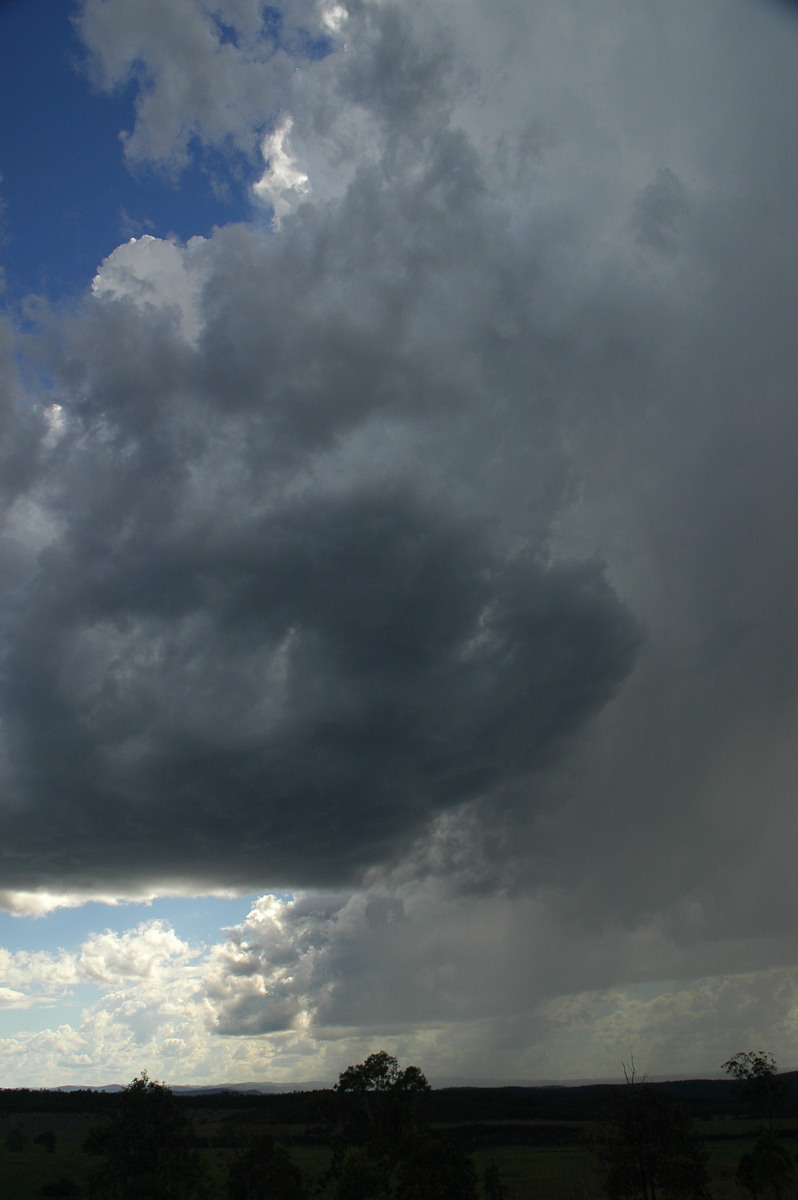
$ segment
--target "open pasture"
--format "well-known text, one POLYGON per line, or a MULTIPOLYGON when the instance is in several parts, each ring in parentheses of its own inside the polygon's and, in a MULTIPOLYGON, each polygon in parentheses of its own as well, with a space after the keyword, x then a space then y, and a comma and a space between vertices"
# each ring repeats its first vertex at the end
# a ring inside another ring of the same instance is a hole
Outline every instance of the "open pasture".
MULTIPOLYGON (((578 1121, 549 1125, 540 1121, 516 1121, 512 1125, 468 1124, 467 1133, 482 1198, 485 1167, 492 1161, 497 1165, 508 1200, 600 1200, 602 1193, 601 1169, 588 1144, 601 1127, 599 1122, 578 1121)), ((0 1197, 16 1200, 39 1200, 44 1186, 64 1178, 73 1180, 84 1200, 90 1200, 88 1180, 98 1161, 83 1150, 83 1142, 90 1128, 104 1119, 95 1112, 4 1112, 0 1118, 0 1197), (34 1139, 47 1130, 56 1135, 52 1153, 34 1139), (19 1130, 24 1142, 17 1150, 6 1145, 10 1133, 19 1130)), ((197 1147, 207 1167, 214 1196, 223 1197, 227 1166, 239 1138, 256 1131, 273 1132, 287 1147, 308 1182, 310 1195, 320 1200, 332 1200, 332 1187, 319 1187, 330 1162, 330 1148, 321 1141, 307 1142, 308 1129, 305 1125, 273 1124, 251 1111, 232 1111, 228 1105, 221 1107, 208 1106, 192 1114, 197 1147)), ((754 1126, 747 1122, 726 1118, 695 1123, 708 1149, 712 1200, 744 1200, 744 1196, 733 1177, 738 1161, 753 1144, 754 1126)), ((791 1156, 798 1152, 798 1131, 792 1121, 781 1129, 791 1156)))

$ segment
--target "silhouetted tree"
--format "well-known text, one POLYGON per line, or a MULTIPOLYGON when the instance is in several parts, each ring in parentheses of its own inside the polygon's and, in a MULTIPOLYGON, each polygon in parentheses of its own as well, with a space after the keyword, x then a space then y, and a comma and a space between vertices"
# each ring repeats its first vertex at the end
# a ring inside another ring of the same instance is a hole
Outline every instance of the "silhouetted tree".
POLYGON ((230 1165, 227 1186, 227 1200, 303 1200, 305 1191, 302 1175, 284 1147, 276 1143, 272 1137, 265 1135, 251 1140, 244 1145, 230 1165))
POLYGON ((740 1103, 751 1116, 761 1122, 759 1134, 751 1152, 741 1156, 735 1176, 736 1182, 756 1199, 762 1197, 774 1200, 794 1192, 796 1185, 795 1167, 789 1154, 777 1140, 775 1134, 775 1120, 787 1097, 787 1088, 784 1080, 778 1077, 776 1059, 767 1051, 739 1052, 721 1065, 733 1080, 740 1103))
POLYGON ((394 1200, 477 1200, 476 1174, 473 1162, 452 1137, 442 1133, 424 1132, 419 1133, 409 1141, 397 1166, 394 1200))
POLYGON ((633 1078, 616 1092, 616 1105, 607 1140, 596 1150, 605 1167, 605 1189, 611 1200, 656 1200, 659 1193, 682 1200, 705 1200, 708 1194, 707 1154, 693 1130, 689 1119, 679 1104, 665 1093, 646 1083, 636 1083, 633 1078))
POLYGON ((787 1149, 770 1133, 762 1132, 758 1138, 751 1152, 742 1155, 734 1179, 743 1188, 750 1193, 754 1200, 779 1200, 783 1196, 795 1193, 796 1183, 795 1165, 787 1149))
POLYGON ((333 1182, 336 1200, 476 1200, 475 1172, 472 1161, 450 1137, 419 1129, 420 1102, 432 1089, 419 1067, 412 1066, 402 1069, 395 1058, 383 1050, 369 1056, 363 1063, 348 1067, 340 1076, 335 1089, 343 1106, 339 1113, 339 1131, 334 1141, 334 1156, 329 1178, 333 1182))
POLYGON ((33 1139, 35 1144, 41 1145, 48 1154, 54 1154, 57 1143, 57 1136, 53 1130, 45 1130, 40 1133, 33 1139))
POLYGON ((345 1102, 340 1114, 344 1124, 344 1139, 349 1144, 368 1145, 373 1154, 381 1154, 390 1158, 395 1156, 404 1139, 417 1127, 420 1101, 432 1090, 424 1075, 416 1065, 401 1069, 396 1058, 384 1051, 371 1054, 363 1063, 348 1067, 342 1072, 334 1089, 345 1102))
POLYGON ((483 1189, 487 1200, 505 1200, 506 1193, 503 1185, 501 1181, 501 1177, 498 1165, 493 1158, 486 1163, 483 1174, 483 1189))
POLYGON ((774 1134, 774 1122, 787 1097, 787 1088, 783 1079, 778 1076, 776 1060, 770 1053, 761 1050, 737 1053, 722 1065, 724 1071, 734 1080, 738 1097, 752 1117, 762 1121, 770 1134, 774 1134))
POLYGON ((330 1176, 333 1180, 335 1200, 389 1200, 392 1194, 392 1163, 381 1156, 377 1157, 364 1146, 338 1146, 336 1150, 330 1176))
POLYGON ((69 1176, 61 1175, 56 1179, 42 1185, 39 1192, 40 1196, 61 1198, 70 1197, 78 1197, 82 1195, 80 1186, 75 1179, 69 1176))
POLYGON ((121 1092, 118 1111, 105 1125, 92 1129, 83 1145, 87 1152, 104 1156, 105 1162, 93 1179, 93 1186, 105 1200, 189 1200, 198 1200, 205 1196, 203 1167, 198 1155, 192 1148, 193 1135, 189 1120, 177 1105, 170 1088, 159 1082, 151 1080, 145 1071, 121 1092))
POLYGON ((29 1139, 20 1126, 15 1126, 8 1134, 5 1140, 5 1145, 8 1150, 15 1153, 24 1150, 29 1139))

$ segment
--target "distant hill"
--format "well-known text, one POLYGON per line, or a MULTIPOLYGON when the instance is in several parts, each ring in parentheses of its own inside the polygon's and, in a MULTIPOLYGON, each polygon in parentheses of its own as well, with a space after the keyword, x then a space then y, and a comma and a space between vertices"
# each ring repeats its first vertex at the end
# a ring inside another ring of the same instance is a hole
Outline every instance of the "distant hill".
POLYGON ((333 1085, 332 1081, 304 1081, 284 1083, 253 1082, 213 1085, 170 1085, 174 1094, 187 1095, 204 1095, 220 1093, 255 1094, 280 1094, 298 1092, 306 1092, 332 1089, 333 1085))
MULTIPOLYGON (((230 1093, 245 1094, 277 1094, 331 1089, 333 1085, 331 1081, 304 1081, 284 1083, 255 1082, 220 1084, 190 1085, 168 1084, 175 1095, 206 1095, 230 1093)), ((54 1092, 69 1093, 81 1091, 109 1093, 116 1093, 124 1090, 124 1085, 114 1083, 105 1085, 62 1085, 52 1088, 40 1089, 54 1092)))
MULTIPOLYGON (((564 1115, 594 1105, 598 1097, 606 1092, 607 1088, 623 1085, 623 1079, 540 1081, 484 1079, 476 1080, 457 1077, 436 1077, 431 1080, 434 1092, 444 1094, 453 1102, 461 1101, 479 1107, 488 1101, 488 1096, 502 1096, 505 1103, 555 1108, 564 1115)), ((714 1107, 725 1108, 732 1102, 734 1094, 732 1082, 724 1075, 713 1077, 678 1078, 661 1076, 646 1078, 646 1082, 669 1093, 692 1108, 708 1111, 714 1107)), ((232 1094, 254 1096, 282 1095, 330 1090, 333 1086, 332 1081, 307 1080, 289 1082, 253 1081, 215 1084, 169 1085, 176 1095, 192 1097, 232 1094)), ((116 1083, 101 1086, 81 1085, 64 1085, 49 1089, 33 1089, 64 1093, 77 1092, 117 1093, 124 1088, 116 1083)), ((798 1071, 780 1072, 791 1097, 798 1098, 798 1071)))
MULTIPOLYGON (((557 1124, 603 1120, 613 1111, 616 1096, 627 1085, 616 1082, 525 1084, 516 1082, 495 1086, 484 1080, 471 1085, 437 1079, 424 1107, 429 1121, 466 1127, 489 1124, 542 1123, 557 1124)), ((275 1124, 323 1125, 336 1104, 329 1081, 305 1081, 293 1082, 254 1081, 203 1085, 176 1085, 173 1090, 188 1109, 208 1108, 262 1112, 275 1124)), ((121 1084, 108 1084, 101 1087, 62 1086, 52 1089, 0 1089, 0 1114, 41 1111, 108 1112, 114 1109, 121 1084)), ((651 1087, 668 1093, 680 1102, 694 1121, 723 1117, 735 1118, 747 1115, 732 1082, 726 1078, 647 1080, 651 1087)), ((788 1089, 783 1114, 789 1121, 798 1119, 798 1071, 780 1073, 788 1089)))
POLYGON ((124 1090, 123 1085, 116 1084, 100 1085, 61 1085, 53 1088, 33 1089, 31 1090, 43 1090, 62 1093, 83 1092, 93 1092, 112 1093, 124 1090))

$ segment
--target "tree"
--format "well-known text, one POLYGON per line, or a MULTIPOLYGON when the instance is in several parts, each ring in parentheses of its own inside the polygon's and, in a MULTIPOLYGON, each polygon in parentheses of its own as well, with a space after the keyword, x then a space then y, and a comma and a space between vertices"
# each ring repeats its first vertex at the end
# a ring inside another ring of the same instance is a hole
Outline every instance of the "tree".
POLYGON ((80 1186, 75 1179, 69 1176, 63 1175, 50 1182, 43 1184, 39 1192, 40 1195, 46 1197, 77 1197, 82 1194, 80 1186))
POLYGON ((227 1187, 227 1200, 304 1200, 305 1190, 301 1173, 283 1146, 276 1143, 272 1137, 265 1135, 250 1140, 242 1148, 230 1166, 227 1187))
POLYGON ((408 1132, 416 1127, 420 1102, 431 1090, 428 1080, 417 1066, 411 1066, 401 1069, 396 1058, 383 1050, 368 1056, 363 1063, 348 1067, 340 1075, 334 1089, 339 1095, 352 1097, 355 1103, 347 1114, 349 1118, 349 1137, 358 1142, 378 1143, 381 1150, 389 1150, 391 1144, 400 1141, 408 1132), (355 1131, 352 1127, 358 1116, 365 1119, 366 1130, 355 1131))
POLYGON ((397 1166, 394 1200, 477 1200, 476 1175, 473 1162, 452 1136, 424 1131, 411 1140, 397 1166))
POLYGON ((104 1125, 91 1130, 83 1146, 88 1152, 104 1156, 105 1162, 92 1181, 104 1200, 197 1200, 205 1195, 203 1167, 197 1153, 192 1149, 193 1135, 189 1120, 178 1106, 170 1089, 162 1083, 151 1080, 145 1071, 122 1091, 117 1113, 104 1125))
POLYGON ((48 1154, 54 1154, 57 1143, 57 1136, 53 1130, 45 1130, 40 1133, 33 1139, 35 1144, 42 1146, 48 1154))
POLYGON ((722 1064, 722 1069, 733 1079, 740 1100, 754 1118, 762 1121, 770 1134, 774 1135, 774 1122, 787 1097, 787 1089, 784 1080, 778 1076, 776 1060, 769 1052, 761 1051, 739 1052, 722 1064))
POLYGON ((735 1176, 736 1181, 755 1198, 767 1197, 771 1200, 778 1200, 782 1195, 794 1192, 796 1180, 794 1165, 788 1153, 775 1137, 775 1120, 787 1097, 787 1088, 784 1080, 778 1076, 776 1060, 768 1051, 756 1051, 738 1052, 723 1064, 723 1068, 733 1080, 739 1099, 749 1113, 761 1123, 757 1139, 751 1151, 741 1157, 735 1176))
POLYGON ((501 1181, 501 1176, 498 1165, 494 1159, 490 1159, 485 1166, 483 1174, 483 1187, 484 1193, 488 1200, 506 1200, 506 1194, 505 1189, 501 1181))
POLYGON ((367 1148, 360 1146, 348 1146, 337 1149, 330 1175, 335 1181, 334 1200, 389 1200, 392 1195, 392 1163, 374 1155, 367 1148))
POLYGON ((646 1083, 636 1083, 633 1076, 616 1092, 615 1107, 607 1139, 597 1150, 605 1168, 605 1189, 611 1200, 656 1200, 659 1193, 682 1200, 704 1200, 708 1195, 707 1153, 693 1131, 689 1119, 679 1104, 666 1093, 646 1083))
POLYGON ((18 1124, 10 1131, 5 1140, 6 1148, 10 1151, 16 1153, 24 1150, 27 1144, 28 1140, 27 1136, 18 1124))
POLYGON ((339 1114, 340 1128, 334 1143, 334 1156, 329 1178, 334 1181, 336 1200, 476 1200, 476 1187, 473 1163, 452 1138, 419 1128, 420 1104, 431 1088, 422 1071, 416 1065, 401 1069, 396 1058, 383 1050, 369 1056, 363 1063, 348 1067, 340 1076, 335 1089, 342 1104, 339 1114))
POLYGON ((777 1065, 774 1056, 767 1051, 755 1051, 739 1052, 722 1064, 722 1069, 736 1081, 746 1081, 762 1079, 770 1079, 777 1074, 777 1065))
POLYGON ((734 1179, 743 1188, 750 1193, 754 1200, 765 1198, 769 1200, 778 1200, 786 1194, 794 1196, 796 1180, 795 1166, 787 1149, 771 1134, 763 1131, 759 1136, 751 1152, 742 1155, 734 1179))
POLYGON ((371 1053, 363 1063, 348 1067, 340 1075, 334 1090, 340 1093, 370 1093, 419 1094, 427 1093, 432 1089, 421 1070, 415 1066, 400 1069, 397 1059, 385 1051, 371 1053))

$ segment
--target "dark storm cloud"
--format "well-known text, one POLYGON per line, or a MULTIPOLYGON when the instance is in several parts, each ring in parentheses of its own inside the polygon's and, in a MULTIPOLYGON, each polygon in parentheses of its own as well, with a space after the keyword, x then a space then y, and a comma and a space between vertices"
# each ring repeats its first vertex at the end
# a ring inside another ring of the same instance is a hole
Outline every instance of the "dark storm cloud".
POLYGON ((635 204, 635 224, 639 241, 643 246, 651 247, 664 253, 673 253, 678 245, 679 228, 687 213, 687 204, 683 185, 670 169, 664 168, 658 174, 655 180, 648 184, 639 195, 635 204))
MULTIPOLYGON (((792 116, 798 103, 793 26, 774 6, 710 0, 699 7, 481 4, 350 5, 325 59, 279 75, 286 160, 296 166, 278 178, 274 140, 261 194, 281 210, 185 246, 138 241, 103 263, 93 300, 48 326, 41 349, 53 384, 9 416, 16 502, 9 525, 4 674, 4 877, 8 885, 124 889, 142 881, 341 885, 365 873, 366 892, 308 899, 234 930, 216 979, 218 1028, 230 1033, 285 1029, 305 1010, 332 1025, 520 1013, 549 994, 790 963, 797 896, 790 861, 794 820, 796 519, 795 329, 798 185, 792 116)), ((184 88, 170 94, 166 40, 136 41, 137 4, 87 4, 107 22, 92 48, 120 82, 138 45, 152 86, 127 145, 128 154, 179 165, 188 131, 217 148, 240 126, 239 148, 278 127, 272 85, 250 88, 258 59, 255 4, 226 5, 255 20, 249 35, 217 55, 202 5, 181 5, 207 52, 179 59, 184 88)), ((485 1034, 485 1045, 503 1042, 512 1070, 536 1015, 485 1034)), ((312 6, 297 5, 293 23, 312 25, 312 6)))
MULTIPOLYGON (((569 491, 555 377, 570 373, 571 338, 552 340, 535 325, 537 247, 519 247, 471 138, 448 121, 452 43, 389 7, 356 11, 361 53, 320 65, 340 107, 367 111, 375 119, 365 159, 337 200, 301 207, 276 236, 238 225, 181 249, 147 238, 111 255, 84 307, 49 323, 41 343, 60 408, 17 532, 29 552, 21 595, 6 624, 4 881, 10 887, 122 888, 149 883, 321 885, 342 882, 406 850, 437 814, 476 799, 495 806, 543 767, 609 698, 633 665, 641 630, 605 580, 600 561, 556 559, 548 550, 551 522, 569 491)), ((173 137, 180 157, 185 119, 158 121, 152 105, 141 106, 131 146, 173 137)), ((120 5, 118 45, 138 45, 133 9, 120 5)), ((111 8, 100 11, 108 61, 111 8)))
POLYGON ((12 327, 0 320, 0 513, 4 516, 17 496, 25 491, 38 472, 40 442, 46 431, 46 425, 40 411, 20 411, 20 398, 23 391, 14 360, 15 339, 12 327))
POLYGON ((23 609, 13 620, 14 647, 6 658, 5 695, 9 735, 7 793, 17 808, 6 816, 4 877, 28 888, 56 878, 82 885, 97 876, 210 879, 234 883, 334 881, 389 855, 440 809, 497 789, 534 768, 609 695, 632 661, 637 631, 594 566, 547 566, 531 557, 498 555, 483 530, 397 488, 303 497, 259 517, 246 517, 236 503, 217 522, 174 520, 168 497, 175 487, 170 464, 163 488, 152 466, 145 489, 128 481, 129 445, 102 478, 92 467, 93 505, 43 554, 23 609))

